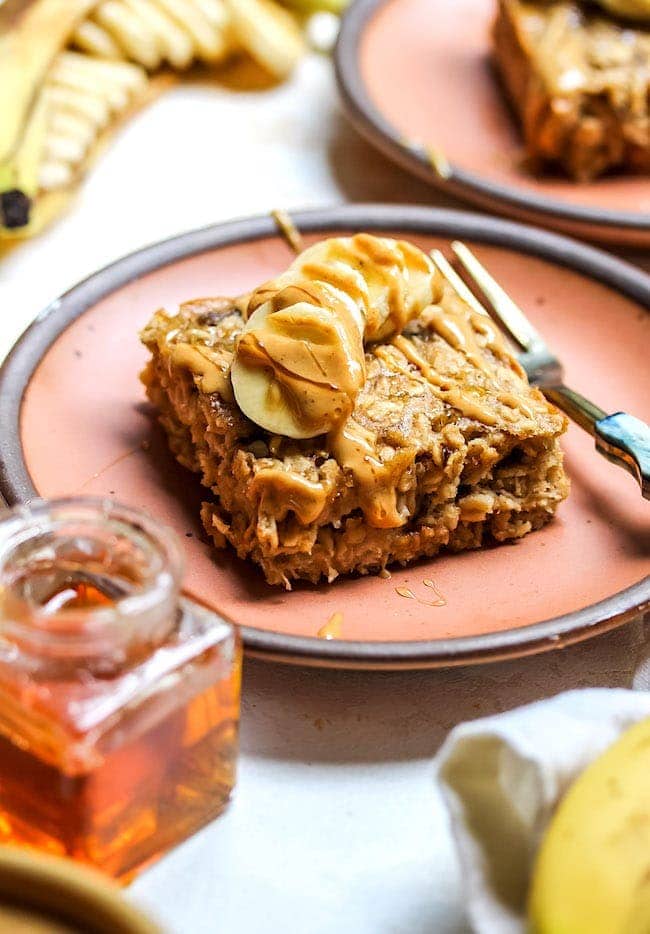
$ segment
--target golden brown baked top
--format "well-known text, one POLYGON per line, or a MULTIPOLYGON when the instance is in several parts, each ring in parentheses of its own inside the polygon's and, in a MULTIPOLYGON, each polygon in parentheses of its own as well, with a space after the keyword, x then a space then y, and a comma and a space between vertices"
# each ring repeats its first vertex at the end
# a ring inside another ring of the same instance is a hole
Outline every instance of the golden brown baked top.
POLYGON ((580 94, 605 95, 618 110, 623 111, 628 119, 637 121, 647 128, 650 111, 649 99, 650 77, 650 28, 639 23, 626 23, 611 16, 591 4, 569 0, 505 0, 529 55, 534 59, 537 71, 546 83, 550 94, 569 96, 580 94))
MULTIPOLYGON (((226 300, 187 303, 174 317, 158 311, 142 334, 143 340, 161 359, 191 372, 197 389, 224 412, 241 442, 267 453, 250 461, 264 514, 280 519, 291 509, 302 523, 337 521, 337 499, 343 508, 345 486, 353 488, 366 522, 374 528, 398 528, 408 521, 413 508, 404 502, 404 491, 413 488, 412 477, 422 461, 442 465, 456 444, 466 444, 467 437, 491 436, 525 440, 542 434, 554 436, 564 431, 565 419, 531 386, 489 317, 477 314, 435 278, 437 302, 427 305, 408 321, 403 334, 386 327, 387 315, 377 317, 379 331, 387 338, 366 344, 360 364, 364 375, 345 418, 325 427, 318 436, 298 439, 271 432, 245 418, 232 393, 231 368, 247 326, 240 310, 226 300)), ((254 292, 253 305, 265 297, 254 292)))

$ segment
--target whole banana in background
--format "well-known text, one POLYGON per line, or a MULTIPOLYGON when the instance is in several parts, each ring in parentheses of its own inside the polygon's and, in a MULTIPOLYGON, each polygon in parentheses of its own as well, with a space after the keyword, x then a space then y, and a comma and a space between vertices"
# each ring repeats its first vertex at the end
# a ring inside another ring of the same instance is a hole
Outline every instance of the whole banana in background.
POLYGON ((235 56, 248 55, 278 82, 288 77, 306 49, 300 17, 319 8, 338 12, 346 0, 287 0, 296 4, 294 13, 272 0, 4 0, 0 0, 0 239, 29 236, 42 228, 58 213, 114 127, 171 82, 173 76, 197 64, 216 69, 235 56))
POLYGON ((645 720, 625 732, 622 737, 580 775, 562 800, 542 842, 534 871, 529 906, 531 932, 535 934, 650 934, 650 720, 645 720))

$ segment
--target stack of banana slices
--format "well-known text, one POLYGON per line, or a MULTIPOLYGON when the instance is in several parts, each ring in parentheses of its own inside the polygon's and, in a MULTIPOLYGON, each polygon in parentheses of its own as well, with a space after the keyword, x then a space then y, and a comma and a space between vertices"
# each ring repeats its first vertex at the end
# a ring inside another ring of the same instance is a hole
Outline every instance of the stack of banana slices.
POLYGON ((0 0, 0 239, 27 236, 38 231, 61 209, 71 190, 90 163, 110 129, 149 98, 171 74, 200 63, 216 67, 240 52, 250 55, 277 81, 287 77, 304 51, 303 32, 296 17, 273 0, 4 0, 0 0))

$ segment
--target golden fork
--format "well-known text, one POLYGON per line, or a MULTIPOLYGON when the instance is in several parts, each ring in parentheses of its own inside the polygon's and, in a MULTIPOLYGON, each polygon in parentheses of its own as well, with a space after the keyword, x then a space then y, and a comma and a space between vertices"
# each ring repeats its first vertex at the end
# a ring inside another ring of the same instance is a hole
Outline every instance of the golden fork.
MULTIPOLYGON (((650 500, 650 426, 638 418, 624 412, 617 412, 609 415, 601 408, 564 384, 562 364, 527 318, 522 310, 487 271, 465 244, 455 240, 451 245, 454 254, 471 283, 486 299, 493 316, 509 336, 521 349, 518 358, 526 373, 531 384, 538 386, 547 398, 594 438, 597 451, 615 464, 624 468, 635 477, 645 498, 650 500)), ((480 314, 488 314, 486 307, 440 251, 435 249, 431 254, 434 263, 458 295, 480 314)))

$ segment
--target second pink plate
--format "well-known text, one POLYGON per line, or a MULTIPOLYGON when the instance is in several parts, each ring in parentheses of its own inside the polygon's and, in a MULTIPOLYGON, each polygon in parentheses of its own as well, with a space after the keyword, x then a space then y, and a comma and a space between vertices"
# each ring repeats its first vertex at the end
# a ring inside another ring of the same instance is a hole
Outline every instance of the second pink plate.
POLYGON ((615 175, 579 185, 560 176, 531 174, 526 168, 519 132, 490 63, 490 31, 497 0, 355 0, 343 21, 336 52, 337 79, 348 114, 361 133, 394 160, 432 184, 482 207, 586 238, 636 246, 650 246, 650 181, 647 176, 615 175), (435 170, 426 151, 432 147, 439 155, 435 170))
MULTIPOLYGON (((417 667, 466 663, 535 652, 587 637, 631 618, 650 600, 650 504, 642 500, 633 480, 595 453, 592 439, 573 426, 564 443, 573 490, 553 523, 516 544, 454 555, 394 570, 390 580, 374 577, 340 580, 327 587, 302 586, 289 593, 266 585, 256 567, 209 548, 198 519, 203 490, 197 478, 173 461, 138 378, 147 355, 137 334, 155 309, 198 296, 242 293, 284 269, 292 255, 269 217, 259 217, 200 230, 144 249, 97 273, 54 302, 25 334, 0 371, 0 490, 11 503, 70 494, 105 495, 142 508, 177 530, 186 548, 186 591, 241 624, 247 650, 290 661, 353 667, 417 667), (317 634, 335 612, 343 615, 340 639, 325 640, 317 634), (432 578, 446 600, 445 606, 434 606, 424 580, 432 578), (407 587, 416 599, 399 595, 407 587)), ((444 247, 453 238, 465 239, 546 334, 566 362, 572 384, 610 410, 625 409, 647 419, 650 395, 647 356, 650 334, 650 281, 645 274, 598 251, 553 235, 496 219, 431 209, 358 205, 294 215, 308 243, 336 231, 378 231, 412 240, 423 248, 444 247)))

